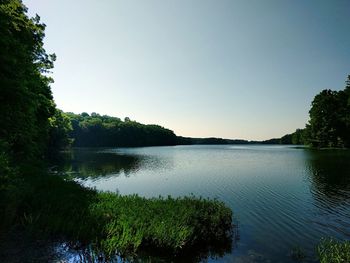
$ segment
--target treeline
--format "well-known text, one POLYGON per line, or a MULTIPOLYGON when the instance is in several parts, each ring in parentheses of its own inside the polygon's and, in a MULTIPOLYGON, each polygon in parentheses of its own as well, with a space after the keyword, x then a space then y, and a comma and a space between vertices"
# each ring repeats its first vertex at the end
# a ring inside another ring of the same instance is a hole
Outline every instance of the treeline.
POLYGON ((100 115, 92 112, 90 116, 88 113, 77 114, 71 113, 66 113, 65 116, 70 121, 63 130, 61 129, 63 135, 65 131, 69 131, 68 134, 72 141, 74 146, 81 147, 122 147, 145 146, 152 146, 173 145, 177 144, 177 136, 170 130, 157 125, 148 125, 139 123, 128 118, 122 119, 105 115, 100 115))
POLYGON ((267 144, 274 144, 293 145, 303 145, 308 144, 306 132, 306 129, 298 129, 293 133, 284 135, 283 137, 279 138, 275 138, 258 142, 256 143, 267 144))
POLYGON ((228 139, 212 137, 206 138, 198 138, 186 137, 178 136, 177 139, 177 144, 180 145, 200 145, 198 144, 207 145, 213 145, 218 144, 216 145, 233 144, 250 144, 251 142, 246 140, 236 139, 228 139))
POLYGON ((51 132, 51 141, 52 146, 61 148, 70 144, 76 147, 131 147, 154 146, 189 145, 204 144, 204 145, 217 144, 245 144, 260 143, 255 141, 225 139, 212 137, 208 138, 196 138, 177 136, 173 131, 158 125, 150 125, 142 124, 138 122, 130 120, 128 117, 123 120, 117 117, 113 117, 96 113, 89 114, 85 112, 80 114, 59 112, 58 116, 55 120, 56 126, 51 132))
POLYGON ((171 130, 158 125, 150 124, 147 125, 131 120, 127 117, 123 120, 119 118, 106 115, 101 115, 94 112, 90 114, 85 112, 78 114, 69 112, 65 113, 57 109, 55 115, 50 118, 52 123, 49 133, 49 150, 54 153, 56 150, 71 146, 76 147, 133 147, 156 146, 191 145, 216 145, 239 144, 291 144, 300 145, 308 143, 306 129, 297 129, 294 133, 286 135, 280 138, 276 138, 262 141, 251 141, 240 139, 229 139, 213 137, 203 138, 198 138, 178 136, 171 130))

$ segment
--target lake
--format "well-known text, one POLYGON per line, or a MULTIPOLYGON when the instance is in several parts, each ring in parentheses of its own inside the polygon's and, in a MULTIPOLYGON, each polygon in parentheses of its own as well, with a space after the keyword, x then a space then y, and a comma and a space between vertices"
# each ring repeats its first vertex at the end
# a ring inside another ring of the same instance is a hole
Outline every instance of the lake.
POLYGON ((314 150, 291 146, 249 145, 197 145, 189 146, 100 149, 76 149, 65 154, 65 160, 54 168, 58 171, 88 187, 93 187, 99 190, 117 192, 124 195, 135 193, 147 197, 192 195, 218 199, 224 202, 233 210, 234 222, 238 226, 231 252, 217 258, 209 258, 207 262, 293 262, 290 257, 291 249, 298 247, 305 251, 310 262, 314 255, 315 247, 322 237, 333 237, 341 239, 350 239, 350 150, 314 150))

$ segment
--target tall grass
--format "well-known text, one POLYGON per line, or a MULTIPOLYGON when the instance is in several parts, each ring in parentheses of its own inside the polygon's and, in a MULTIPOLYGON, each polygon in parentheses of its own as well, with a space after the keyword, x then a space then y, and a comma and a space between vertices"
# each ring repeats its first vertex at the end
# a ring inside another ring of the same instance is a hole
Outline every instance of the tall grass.
POLYGON ((225 249, 231 247, 232 219, 232 211, 220 201, 191 197, 176 198, 164 197, 147 199, 136 195, 123 196, 118 194, 87 189, 72 181, 66 181, 57 176, 37 173, 34 175, 21 177, 21 182, 15 190, 10 191, 18 192, 0 203, 16 203, 16 206, 7 205, 7 210, 11 210, 13 223, 33 233, 43 235, 52 238, 58 238, 91 247, 107 256, 119 255, 124 256, 132 255, 146 249, 159 249, 175 255, 197 248, 211 249, 217 244, 226 244, 225 249))

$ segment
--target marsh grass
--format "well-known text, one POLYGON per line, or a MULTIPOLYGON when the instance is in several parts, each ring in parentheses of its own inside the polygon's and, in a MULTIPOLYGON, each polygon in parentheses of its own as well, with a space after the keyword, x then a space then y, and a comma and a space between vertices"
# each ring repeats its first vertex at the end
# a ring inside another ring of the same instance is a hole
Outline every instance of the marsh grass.
POLYGON ((319 259, 320 263, 346 263, 350 262, 350 241, 340 241, 330 238, 326 239, 323 239, 317 247, 316 251, 319 259))
POLYGON ((218 200, 210 200, 191 196, 179 198, 163 197, 147 199, 136 195, 123 196, 115 193, 103 192, 85 188, 73 181, 67 181, 57 176, 37 173, 27 176, 22 176, 16 186, 8 189, 9 194, 7 200, 0 201, 6 208, 11 218, 4 221, 8 222, 12 220, 12 224, 19 226, 35 235, 45 236, 51 238, 66 240, 81 247, 89 246, 98 254, 102 254, 108 257, 115 255, 125 257, 135 255, 143 250, 161 251, 177 256, 197 248, 202 253, 203 249, 207 250, 207 254, 220 244, 220 253, 230 249, 232 240, 232 211, 218 200))

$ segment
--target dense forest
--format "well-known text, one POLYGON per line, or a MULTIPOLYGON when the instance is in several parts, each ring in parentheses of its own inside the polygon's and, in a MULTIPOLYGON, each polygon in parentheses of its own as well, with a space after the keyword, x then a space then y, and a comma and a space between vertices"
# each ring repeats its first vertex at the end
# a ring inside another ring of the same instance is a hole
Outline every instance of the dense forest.
POLYGON ((318 95, 316 95, 312 103, 312 106, 309 112, 310 116, 309 122, 306 126, 305 136, 311 145, 317 147, 350 147, 350 74, 347 79, 345 89, 340 91, 326 90, 321 91, 318 95))
POLYGON ((91 113, 91 116, 87 113, 78 114, 66 113, 67 116, 71 123, 72 129, 69 134, 73 141, 73 146, 84 147, 86 146, 91 147, 107 147, 146 146, 175 145, 177 142, 177 138, 173 131, 169 130, 157 125, 147 125, 125 118, 123 122, 120 118, 104 115, 102 116, 96 113, 91 113))
POLYGON ((172 131, 161 126, 152 124, 147 125, 131 120, 127 117, 123 120, 117 117, 113 117, 106 115, 101 115, 94 112, 90 114, 84 112, 80 114, 75 114, 70 112, 66 113, 57 110, 54 118, 55 122, 54 129, 51 129, 51 137, 50 144, 54 149, 71 145, 77 147, 128 147, 184 145, 192 145, 203 144, 207 145, 216 144, 241 144, 280 143, 280 138, 275 141, 252 141, 237 139, 228 139, 212 137, 204 138, 197 138, 178 136, 172 131))
POLYGON ((50 132, 57 126, 54 116, 61 114, 56 109, 50 87, 51 79, 49 73, 56 56, 47 54, 43 46, 45 24, 41 23, 39 17, 29 18, 26 14, 27 9, 21 1, 9 0, 0 2, 0 89, 0 109, 2 113, 0 117, 0 211, 6 211, 0 220, 0 233, 5 224, 17 218, 17 210, 21 202, 20 199, 25 197, 24 191, 21 187, 23 177, 29 174, 27 167, 44 159, 49 150, 50 132))
POLYGON ((235 140, 219 138, 194 138, 178 136, 171 130, 162 127, 158 125, 148 125, 133 121, 126 117, 123 121, 117 117, 113 117, 96 113, 89 114, 85 112, 80 114, 58 112, 58 116, 55 120, 56 128, 51 130, 51 138, 50 143, 56 148, 60 146, 64 147, 71 144, 77 147, 123 147, 146 146, 186 145, 201 144, 246 144, 250 141, 242 140, 235 140))

